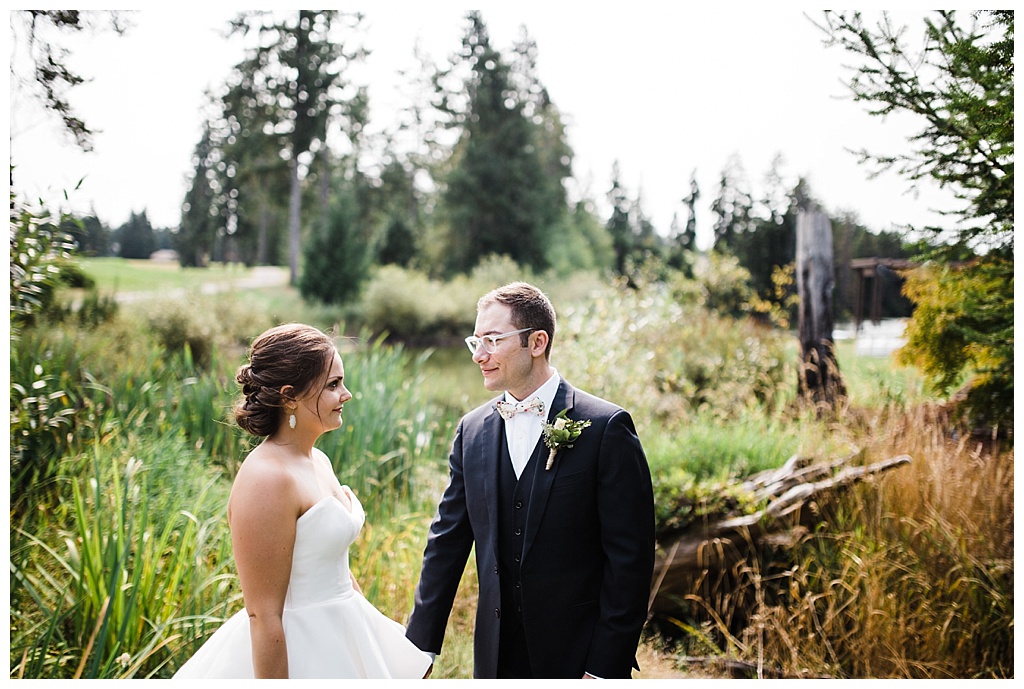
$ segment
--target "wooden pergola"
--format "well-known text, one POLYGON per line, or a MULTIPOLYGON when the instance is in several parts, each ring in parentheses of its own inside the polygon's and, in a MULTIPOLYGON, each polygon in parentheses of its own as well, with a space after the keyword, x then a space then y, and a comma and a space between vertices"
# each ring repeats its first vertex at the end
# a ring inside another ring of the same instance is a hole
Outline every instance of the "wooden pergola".
POLYGON ((870 316, 872 323, 878 324, 881 319, 881 289, 878 277, 878 268, 882 267, 895 272, 912 267, 912 262, 906 259, 873 257, 867 258, 852 259, 850 265, 856 276, 855 332, 859 332, 859 328, 863 320, 865 303, 866 282, 870 280, 871 284, 871 295, 870 316))

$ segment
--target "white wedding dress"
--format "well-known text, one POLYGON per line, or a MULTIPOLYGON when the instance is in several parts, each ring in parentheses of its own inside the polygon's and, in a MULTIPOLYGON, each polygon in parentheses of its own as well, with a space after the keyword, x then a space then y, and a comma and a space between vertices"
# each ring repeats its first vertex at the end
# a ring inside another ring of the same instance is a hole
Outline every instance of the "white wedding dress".
MULTIPOLYGON (((333 495, 322 499, 298 518, 291 574, 283 612, 283 626, 287 645, 289 674, 291 678, 422 678, 431 664, 429 657, 406 639, 404 626, 381 613, 362 595, 353 588, 349 574, 348 550, 363 526, 366 514, 354 494, 346 488, 352 504, 351 511, 333 495)), ((178 671, 173 678, 253 678, 249 620, 244 607, 226 621, 178 671)))

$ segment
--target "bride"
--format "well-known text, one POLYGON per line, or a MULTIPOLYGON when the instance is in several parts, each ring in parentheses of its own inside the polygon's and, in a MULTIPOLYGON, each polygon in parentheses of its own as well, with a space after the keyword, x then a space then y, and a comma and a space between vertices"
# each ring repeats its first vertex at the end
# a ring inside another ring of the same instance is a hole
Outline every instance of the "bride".
POLYGON ((321 434, 341 427, 343 407, 353 396, 345 386, 343 364, 331 338, 313 327, 288 323, 266 331, 252 342, 248 362, 240 367, 236 376, 245 397, 237 404, 234 415, 241 429, 264 439, 244 460, 234 481, 228 503, 228 520, 244 605, 175 673, 175 678, 417 678, 426 676, 432 660, 404 637, 404 627, 380 613, 363 596, 348 566, 348 550, 362 527, 365 516, 358 499, 348 487, 340 485, 326 456, 313 445, 321 434))

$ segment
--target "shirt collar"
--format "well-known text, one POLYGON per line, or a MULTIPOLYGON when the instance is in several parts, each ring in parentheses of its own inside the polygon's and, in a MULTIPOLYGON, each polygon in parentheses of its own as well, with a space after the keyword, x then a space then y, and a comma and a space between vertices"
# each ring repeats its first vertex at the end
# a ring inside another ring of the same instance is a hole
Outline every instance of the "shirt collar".
MULTIPOLYGON (((552 368, 552 374, 550 378, 535 391, 526 397, 527 400, 535 396, 545 403, 545 416, 547 416, 552 406, 560 381, 560 377, 556 369, 552 368)), ((504 395, 504 399, 512 404, 521 401, 515 399, 507 390, 504 395)))

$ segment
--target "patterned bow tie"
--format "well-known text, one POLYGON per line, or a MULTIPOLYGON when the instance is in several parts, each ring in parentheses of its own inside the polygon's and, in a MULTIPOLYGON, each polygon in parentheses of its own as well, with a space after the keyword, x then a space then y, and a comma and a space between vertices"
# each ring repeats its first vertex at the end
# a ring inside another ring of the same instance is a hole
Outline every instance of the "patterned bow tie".
POLYGON ((537 397, 533 397, 528 400, 516 403, 511 403, 503 400, 497 401, 497 407, 499 412, 503 419, 508 420, 512 418, 518 413, 522 412, 531 413, 541 417, 545 414, 545 403, 537 397))

